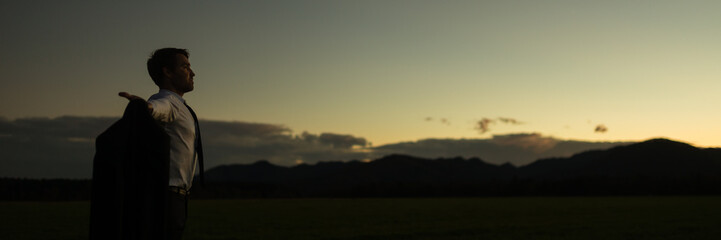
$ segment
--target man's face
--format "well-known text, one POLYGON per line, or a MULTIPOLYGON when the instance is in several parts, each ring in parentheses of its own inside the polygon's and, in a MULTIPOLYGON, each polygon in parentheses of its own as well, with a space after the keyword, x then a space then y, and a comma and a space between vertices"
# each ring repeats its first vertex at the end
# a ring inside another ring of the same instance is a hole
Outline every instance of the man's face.
POLYGON ((192 91, 194 88, 194 83, 193 78, 195 75, 193 71, 191 70, 190 65, 188 58, 181 54, 177 54, 176 57, 177 66, 173 69, 168 69, 169 74, 167 75, 169 82, 171 86, 175 91, 175 92, 180 94, 192 91))

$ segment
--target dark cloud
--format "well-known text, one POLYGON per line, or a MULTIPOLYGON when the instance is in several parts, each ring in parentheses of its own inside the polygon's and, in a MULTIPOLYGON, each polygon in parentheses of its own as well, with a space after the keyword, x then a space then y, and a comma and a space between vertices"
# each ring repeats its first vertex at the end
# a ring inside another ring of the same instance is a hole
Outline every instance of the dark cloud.
POLYGON ((525 165, 542 158, 557 157, 564 157, 584 151, 595 149, 604 149, 619 145, 628 144, 628 142, 590 142, 561 140, 536 133, 524 133, 520 134, 495 135, 490 139, 427 139, 411 142, 404 142, 375 147, 374 155, 380 156, 392 153, 408 154, 427 158, 450 157, 460 156, 468 158, 473 157, 478 157, 487 162, 496 164, 511 163, 518 166, 525 165))
POLYGON ((486 132, 490 131, 490 124, 495 122, 494 120, 486 118, 483 118, 483 119, 477 122, 476 129, 482 134, 486 133, 486 132))
POLYGON ((22 118, 11 121, 4 118, 0 120, 0 134, 7 134, 15 136, 41 136, 46 137, 75 138, 93 138, 99 134, 111 124, 119 119, 119 117, 78 117, 64 116, 56 118, 22 118))
POLYGON ((354 146, 365 147, 368 142, 363 138, 358 138, 351 135, 347 135, 328 133, 322 133, 318 138, 319 142, 325 145, 328 145, 334 148, 349 149, 354 146))
POLYGON ((366 139, 345 134, 323 133, 319 135, 306 132, 294 136, 290 129, 281 125, 237 122, 201 121, 204 142, 209 142, 204 145, 211 160, 210 166, 225 164, 250 163, 260 160, 266 160, 274 164, 288 166, 300 163, 315 163, 321 161, 358 160, 366 158, 366 153, 361 149, 369 144, 366 139))
MULTIPOLYGON (((58 118, 26 118, 11 120, 0 118, 0 152, 4 153, 0 161, 0 177, 67 178, 88 178, 92 173, 92 161, 95 151, 94 146, 95 138, 116 121, 120 117, 60 117, 58 118)), ((286 126, 274 124, 201 120, 200 125, 203 135, 206 158, 206 167, 210 168, 223 164, 251 163, 260 160, 267 160, 275 164, 288 166, 300 163, 314 163, 319 161, 360 160, 367 158, 368 152, 362 148, 369 144, 364 138, 341 134, 325 133, 318 135, 305 132, 300 135, 293 135, 292 131, 286 126)))
POLYGON ((12 120, 0 119, 0 151, 4 155, 0 160, 0 177, 49 177, 82 178, 90 176, 92 172, 91 164, 94 153, 94 138, 119 118, 115 117, 60 117, 58 118, 27 118, 12 120))
POLYGON ((256 123, 252 123, 233 121, 213 121, 201 120, 203 134, 215 135, 252 136, 260 138, 271 138, 279 136, 289 136, 292 134, 292 130, 282 125, 256 123))
POLYGON ((601 124, 597 125, 594 131, 594 132, 599 133, 604 133, 608 131, 608 129, 605 125, 601 124))
POLYGON ((490 141, 501 146, 513 146, 532 151, 535 153, 542 153, 547 151, 553 148, 558 144, 559 140, 551 137, 545 137, 540 134, 536 133, 522 133, 520 134, 494 135, 490 141))
MULTIPOLYGON (((346 134, 328 133, 315 134, 307 132, 295 135, 287 126, 271 124, 201 120, 207 169, 224 164, 247 164, 262 160, 266 160, 274 164, 288 166, 303 163, 312 164, 321 161, 340 161, 376 159, 388 154, 399 153, 431 158, 460 156, 469 157, 479 157, 487 162, 499 164, 509 162, 518 165, 524 165, 540 158, 558 156, 567 156, 584 150, 606 148, 620 143, 597 143, 564 141, 534 133, 526 134, 497 135, 490 139, 429 139, 371 147, 369 142, 364 138, 346 134)), ((63 178, 89 178, 92 173, 92 160, 95 152, 94 145, 95 138, 116 121, 119 117, 60 117, 58 118, 28 118, 12 120, 0 118, 0 152, 4 153, 0 161, 0 177, 63 178)))
MULTIPOLYGON (((451 125, 451 123, 449 119, 445 118, 441 118, 440 117, 439 122, 445 125, 451 125)), ((434 121, 434 118, 430 117, 426 117, 425 120, 425 121, 430 122, 434 121)))
POLYGON ((477 122, 475 129, 479 131, 480 134, 484 134, 489 131, 491 130, 489 125, 497 123, 498 122, 505 124, 518 125, 523 124, 523 123, 513 118, 497 117, 499 118, 494 119, 484 118, 477 122))
POLYGON ((498 120, 503 123, 515 125, 523 124, 523 123, 513 118, 507 118, 499 117, 498 120))

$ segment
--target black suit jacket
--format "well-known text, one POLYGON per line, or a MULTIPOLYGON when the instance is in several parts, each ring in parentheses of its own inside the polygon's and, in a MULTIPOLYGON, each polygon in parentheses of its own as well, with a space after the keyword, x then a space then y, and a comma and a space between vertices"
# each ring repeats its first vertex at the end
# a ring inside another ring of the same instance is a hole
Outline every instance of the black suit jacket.
POLYGON ((168 193, 169 136, 154 120, 147 109, 147 103, 142 100, 134 100, 129 102, 122 118, 96 138, 96 152, 93 164, 93 174, 91 204, 90 239, 165 239, 166 219, 166 200, 168 193))

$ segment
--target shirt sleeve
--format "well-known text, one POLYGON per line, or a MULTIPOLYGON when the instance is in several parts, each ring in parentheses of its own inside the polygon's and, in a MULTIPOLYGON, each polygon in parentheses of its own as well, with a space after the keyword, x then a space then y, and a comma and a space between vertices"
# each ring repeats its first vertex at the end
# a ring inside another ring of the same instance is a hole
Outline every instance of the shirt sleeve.
POLYGON ((149 99, 148 102, 152 105, 153 109, 151 114, 154 119, 161 122, 171 122, 174 120, 175 116, 173 112, 172 105, 168 99, 149 99))

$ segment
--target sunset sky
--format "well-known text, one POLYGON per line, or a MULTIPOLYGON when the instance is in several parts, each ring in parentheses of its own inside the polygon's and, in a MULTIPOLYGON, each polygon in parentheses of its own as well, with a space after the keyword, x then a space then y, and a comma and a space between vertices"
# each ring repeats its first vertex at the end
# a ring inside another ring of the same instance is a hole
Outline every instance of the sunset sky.
POLYGON ((90 1, 0 1, 0 82, 0 116, 10 120, 31 117, 87 116, 120 116, 127 102, 115 94, 124 90, 146 98, 158 91, 146 72, 145 62, 154 49, 165 47, 189 48, 192 67, 196 74, 194 91, 184 96, 202 119, 284 125, 296 134, 330 132, 362 137, 376 145, 430 138, 491 138, 494 134, 535 133, 558 138, 591 141, 633 141, 662 136, 706 147, 721 147, 721 13, 721 1, 418 1, 190 1, 121 3, 90 1), (485 118, 488 130, 479 129, 485 118), (608 131, 594 131, 604 125, 608 131))

